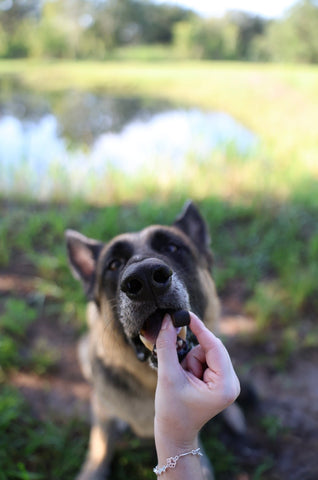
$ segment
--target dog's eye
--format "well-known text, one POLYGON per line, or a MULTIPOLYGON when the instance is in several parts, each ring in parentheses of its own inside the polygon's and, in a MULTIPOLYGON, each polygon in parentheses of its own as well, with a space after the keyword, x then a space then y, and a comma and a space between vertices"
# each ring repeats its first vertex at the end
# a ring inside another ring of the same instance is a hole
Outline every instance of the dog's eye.
POLYGON ((161 248, 161 250, 162 252, 167 253, 174 253, 178 251, 178 246, 173 243, 169 243, 165 245, 161 248))
POLYGON ((122 266, 123 262, 121 259, 112 259, 108 266, 108 270, 115 271, 119 269, 122 266))

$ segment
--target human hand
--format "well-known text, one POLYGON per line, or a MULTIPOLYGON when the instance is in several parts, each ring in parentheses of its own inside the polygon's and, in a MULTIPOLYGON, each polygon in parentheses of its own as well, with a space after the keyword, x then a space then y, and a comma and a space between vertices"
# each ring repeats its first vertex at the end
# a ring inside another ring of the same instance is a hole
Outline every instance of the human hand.
POLYGON ((156 343, 158 362, 158 380, 155 401, 155 431, 156 443, 168 442, 175 447, 175 451, 181 451, 196 446, 196 439, 198 432, 206 422, 234 402, 240 391, 240 386, 228 353, 222 342, 211 332, 207 329, 201 320, 194 314, 190 313, 191 320, 190 328, 197 338, 199 344, 191 350, 181 364, 179 363, 176 350, 176 331, 172 324, 170 316, 166 315, 156 343))

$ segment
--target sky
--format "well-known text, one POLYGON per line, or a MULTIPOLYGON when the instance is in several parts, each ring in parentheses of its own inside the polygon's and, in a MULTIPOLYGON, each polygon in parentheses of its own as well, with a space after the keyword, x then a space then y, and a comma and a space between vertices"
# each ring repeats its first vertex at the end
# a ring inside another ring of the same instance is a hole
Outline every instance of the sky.
POLYGON ((294 4, 297 0, 164 0, 165 3, 177 4, 192 9, 198 13, 207 16, 222 15, 224 11, 234 9, 247 11, 271 18, 282 16, 285 10, 294 4))

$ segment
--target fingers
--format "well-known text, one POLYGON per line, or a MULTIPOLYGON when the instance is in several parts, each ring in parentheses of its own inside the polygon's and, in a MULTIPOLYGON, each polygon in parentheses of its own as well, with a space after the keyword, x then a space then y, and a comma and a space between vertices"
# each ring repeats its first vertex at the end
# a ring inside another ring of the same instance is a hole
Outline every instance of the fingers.
POLYGON ((209 349, 212 345, 213 347, 217 338, 193 312, 190 312, 190 320, 191 318, 190 325, 191 331, 195 334, 200 344, 205 351, 209 349))
POLYGON ((166 314, 163 321, 162 326, 156 341, 156 346, 158 362, 158 378, 164 378, 171 379, 176 376, 176 374, 179 370, 180 366, 177 354, 176 347, 176 342, 177 336, 176 331, 172 323, 170 315, 166 314))
POLYGON ((234 369, 229 355, 227 350, 220 339, 217 338, 213 333, 209 331, 200 319, 192 313, 190 313, 191 320, 190 327, 194 334, 196 335, 205 357, 207 367, 203 374, 203 380, 210 390, 213 391, 217 388, 222 399, 224 408, 235 400, 239 394, 240 390, 240 386, 239 381, 234 369))
POLYGON ((231 398, 238 394, 239 388, 239 384, 228 353, 224 345, 203 323, 195 314, 190 313, 191 322, 189 326, 198 339, 199 345, 191 350, 183 361, 181 366, 179 362, 176 347, 176 341, 177 335, 170 316, 166 314, 159 334, 157 338, 156 345, 158 361, 158 379, 162 387, 172 385, 180 387, 186 383, 186 377, 185 372, 187 371, 199 380, 202 380, 211 390, 219 389, 224 390, 224 397, 231 398))
POLYGON ((229 368, 232 368, 232 364, 228 353, 226 349, 221 340, 214 335, 194 313, 190 312, 190 316, 191 320, 190 324, 190 328, 197 338, 198 341, 204 352, 205 356, 206 362, 210 369, 216 372, 220 373, 229 368))
POLYGON ((205 356, 204 352, 201 347, 198 345, 193 348, 187 355, 181 364, 184 369, 185 370, 193 374, 196 378, 201 379, 203 375, 205 367, 206 367, 205 356))

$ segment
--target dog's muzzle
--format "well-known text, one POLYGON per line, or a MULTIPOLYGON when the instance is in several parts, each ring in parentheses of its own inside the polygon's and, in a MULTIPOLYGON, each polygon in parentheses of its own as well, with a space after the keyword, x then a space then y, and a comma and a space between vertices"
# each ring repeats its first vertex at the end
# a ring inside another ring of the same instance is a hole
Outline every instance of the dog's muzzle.
MULTIPOLYGON (((132 309, 146 312, 147 317, 139 328, 139 338, 143 344, 151 353, 151 361, 155 366, 157 362, 156 347, 156 340, 161 328, 162 322, 166 313, 172 315, 177 311, 187 308, 173 292, 172 284, 173 272, 169 266, 159 259, 153 258, 145 258, 128 265, 122 277, 120 285, 121 290, 128 298, 133 306, 132 309)), ((191 348, 188 336, 188 331, 186 325, 176 327, 177 335, 176 347, 178 355, 180 361, 184 358, 191 348)))

